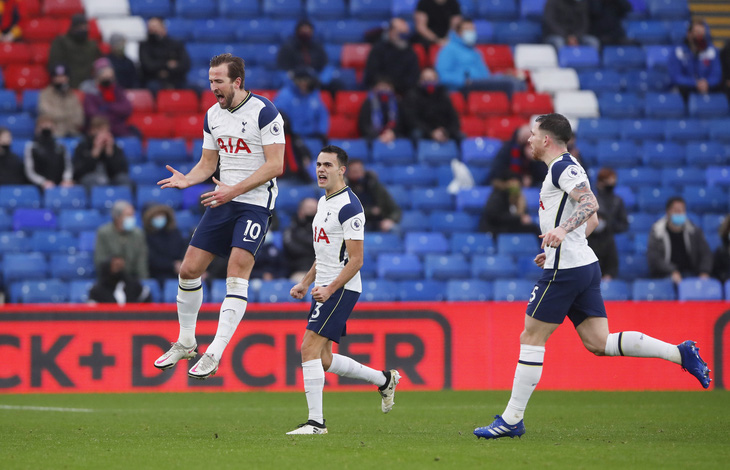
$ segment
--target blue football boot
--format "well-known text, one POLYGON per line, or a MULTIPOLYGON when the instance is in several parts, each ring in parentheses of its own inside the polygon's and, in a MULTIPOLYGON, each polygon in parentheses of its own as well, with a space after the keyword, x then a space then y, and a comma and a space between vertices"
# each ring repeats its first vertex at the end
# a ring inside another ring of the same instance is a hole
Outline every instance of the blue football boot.
POLYGON ((703 388, 707 389, 712 379, 708 376, 711 371, 708 367, 706 362, 699 356, 699 348, 695 346, 695 342, 689 340, 677 345, 681 355, 681 367, 697 378, 703 387, 703 388))
POLYGON ((476 428, 473 433, 479 438, 483 437, 487 439, 495 439, 503 437, 508 437, 512 438, 517 437, 521 437, 525 432, 524 420, 522 420, 515 425, 508 425, 500 415, 496 415, 494 422, 488 426, 476 428))

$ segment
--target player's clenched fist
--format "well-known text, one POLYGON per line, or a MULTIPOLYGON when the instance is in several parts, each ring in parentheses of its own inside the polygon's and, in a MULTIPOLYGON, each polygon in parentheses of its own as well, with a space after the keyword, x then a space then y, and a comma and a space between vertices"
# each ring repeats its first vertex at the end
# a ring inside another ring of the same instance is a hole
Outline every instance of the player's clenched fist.
POLYGON ((303 299, 307 292, 308 288, 300 283, 292 287, 290 291, 290 295, 295 299, 299 300, 303 299))

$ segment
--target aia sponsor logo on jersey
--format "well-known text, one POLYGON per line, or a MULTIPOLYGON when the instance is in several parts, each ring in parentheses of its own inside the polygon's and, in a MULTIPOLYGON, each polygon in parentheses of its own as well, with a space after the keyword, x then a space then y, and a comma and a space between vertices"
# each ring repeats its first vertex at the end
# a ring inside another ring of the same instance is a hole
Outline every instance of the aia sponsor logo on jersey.
POLYGON ((545 210, 545 208, 542 200, 540 198, 539 203, 539 205, 541 210, 545 210))
POLYGON ((314 238, 314 242, 317 243, 324 242, 322 243, 330 244, 329 238, 323 228, 314 227, 313 232, 314 238))
POLYGON ((237 154, 242 151, 244 151, 248 153, 252 153, 250 149, 244 140, 240 138, 237 138, 234 145, 233 138, 228 137, 227 141, 222 138, 218 138, 217 141, 219 148, 225 152, 232 154, 237 154))

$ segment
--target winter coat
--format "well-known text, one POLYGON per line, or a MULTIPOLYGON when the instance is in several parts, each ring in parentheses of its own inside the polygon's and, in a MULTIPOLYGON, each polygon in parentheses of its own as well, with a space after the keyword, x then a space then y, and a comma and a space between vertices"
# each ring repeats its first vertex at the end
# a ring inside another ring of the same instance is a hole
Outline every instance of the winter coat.
MULTIPOLYGON (((649 235, 647 250, 647 261, 651 277, 669 277, 676 268, 671 262, 671 244, 667 226, 668 220, 665 215, 653 225, 649 235)), ((712 269, 712 253, 701 229, 687 220, 683 229, 683 235, 685 246, 693 268, 693 274, 710 273, 712 269)))
POLYGON ((436 61, 436 70, 439 75, 441 83, 451 89, 457 89, 463 87, 468 79, 474 81, 489 78, 490 72, 485 63, 482 54, 476 49, 465 44, 459 35, 452 31, 449 35, 449 41, 439 52, 436 61))

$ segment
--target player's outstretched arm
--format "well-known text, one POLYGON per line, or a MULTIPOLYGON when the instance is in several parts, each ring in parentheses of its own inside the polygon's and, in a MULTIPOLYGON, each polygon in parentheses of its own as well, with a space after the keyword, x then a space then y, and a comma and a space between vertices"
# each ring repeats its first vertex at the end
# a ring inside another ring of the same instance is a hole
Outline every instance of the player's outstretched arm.
POLYGON ((300 282, 291 288, 290 293, 291 296, 296 299, 303 299, 306 294, 308 290, 310 285, 314 282, 316 275, 316 259, 315 261, 310 269, 300 282))
POLYGON ((581 182, 568 195, 579 204, 567 220, 557 227, 540 236, 543 240, 541 248, 550 247, 554 248, 558 247, 566 235, 588 221, 597 211, 599 206, 595 196, 590 189, 586 182, 581 182))
POLYGON ((161 180, 157 183, 162 189, 169 188, 174 188, 183 189, 200 183, 207 180, 216 171, 219 156, 217 150, 203 149, 201 159, 186 176, 169 165, 165 167, 173 174, 168 178, 161 180))
POLYGON ((346 239, 345 243, 348 254, 348 261, 338 276, 328 285, 315 287, 312 291, 312 296, 315 301, 320 302, 324 302, 336 291, 342 287, 355 276, 355 274, 362 268, 364 257, 364 245, 363 240, 358 240, 346 239))

